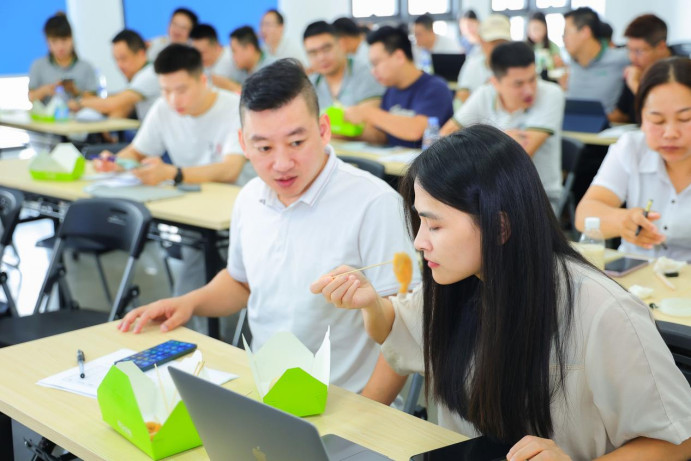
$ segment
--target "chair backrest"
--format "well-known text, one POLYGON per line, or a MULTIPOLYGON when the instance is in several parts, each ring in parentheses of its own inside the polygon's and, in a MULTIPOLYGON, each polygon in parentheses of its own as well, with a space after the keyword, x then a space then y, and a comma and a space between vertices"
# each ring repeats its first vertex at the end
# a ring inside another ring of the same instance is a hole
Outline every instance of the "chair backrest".
POLYGON ((574 139, 563 137, 562 140, 562 170, 570 173, 574 173, 580 159, 584 146, 582 142, 574 139))
POLYGON ((122 250, 128 252, 133 258, 138 258, 144 246, 149 226, 152 218, 150 212, 143 204, 129 200, 114 198, 89 198, 73 202, 69 207, 57 234, 58 239, 66 239, 72 237, 81 238, 94 241, 105 245, 109 248, 122 250))
POLYGON ((384 165, 378 162, 373 160, 350 156, 338 156, 343 161, 352 164, 360 169, 367 171, 380 179, 384 179, 385 173, 385 169, 384 165))
POLYGON ((675 323, 660 321, 655 322, 663 338, 673 355, 675 362, 691 386, 691 327, 675 323))
POLYGON ((1 226, 0 231, 0 258, 2 255, 2 249, 11 244, 14 230, 19 220, 20 213, 24 200, 24 196, 21 192, 9 189, 0 188, 0 222, 1 226))

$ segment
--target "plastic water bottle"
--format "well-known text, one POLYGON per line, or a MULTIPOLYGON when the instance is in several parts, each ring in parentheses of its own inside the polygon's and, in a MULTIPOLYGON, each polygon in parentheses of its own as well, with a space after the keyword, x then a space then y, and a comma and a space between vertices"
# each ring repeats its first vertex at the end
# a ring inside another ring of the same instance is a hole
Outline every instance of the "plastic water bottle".
POLYGON ((585 229, 580 238, 578 248, 582 255, 595 266, 603 271, 604 269, 605 240, 600 230, 600 218, 596 217, 587 217, 585 220, 585 229))
POLYGON ((436 117, 429 117, 427 127, 424 132, 422 140, 422 149, 425 150, 437 140, 439 139, 440 135, 439 119, 436 117))
POLYGON ((421 52, 421 60, 420 62, 421 66, 421 70, 429 74, 433 74, 433 69, 432 65, 431 54, 428 50, 424 49, 421 49, 420 54, 421 52))
POLYGON ((64 121, 69 120, 69 109, 67 103, 67 97, 63 86, 57 86, 55 90, 55 95, 52 97, 55 99, 54 112, 55 122, 64 121))

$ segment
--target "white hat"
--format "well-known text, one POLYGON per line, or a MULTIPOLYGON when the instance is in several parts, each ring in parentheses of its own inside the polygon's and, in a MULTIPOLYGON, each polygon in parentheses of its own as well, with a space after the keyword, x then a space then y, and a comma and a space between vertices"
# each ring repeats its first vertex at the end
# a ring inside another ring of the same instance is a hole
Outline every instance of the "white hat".
POLYGON ((482 21, 479 27, 479 34, 481 39, 486 42, 491 42, 497 40, 502 40, 511 41, 510 24, 508 17, 500 14, 492 14, 482 21))

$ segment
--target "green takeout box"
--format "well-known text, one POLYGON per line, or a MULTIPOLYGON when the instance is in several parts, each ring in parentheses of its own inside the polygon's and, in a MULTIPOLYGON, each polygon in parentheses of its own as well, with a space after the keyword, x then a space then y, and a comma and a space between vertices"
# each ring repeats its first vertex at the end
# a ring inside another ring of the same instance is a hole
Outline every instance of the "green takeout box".
POLYGON ((325 112, 328 116, 330 121, 332 133, 342 136, 351 137, 356 137, 362 135, 364 128, 364 124, 353 124, 346 121, 344 117, 344 111, 343 107, 333 105, 326 108, 325 112))
POLYGON ((202 445, 202 442, 183 402, 179 401, 156 434, 151 439, 144 419, 165 413, 160 393, 155 384, 131 361, 125 361, 112 366, 96 392, 103 419, 110 426, 153 459, 157 460, 202 445))
POLYGON ((315 355, 290 332, 280 332, 270 338, 259 351, 253 354, 243 337, 243 342, 258 391, 264 403, 299 417, 321 414, 325 411, 330 375, 330 331, 327 330, 323 342, 315 355))
POLYGON ((71 181, 79 179, 83 174, 85 167, 85 160, 80 151, 70 143, 60 143, 50 153, 42 152, 36 155, 29 164, 29 170, 32 177, 37 180, 71 181))

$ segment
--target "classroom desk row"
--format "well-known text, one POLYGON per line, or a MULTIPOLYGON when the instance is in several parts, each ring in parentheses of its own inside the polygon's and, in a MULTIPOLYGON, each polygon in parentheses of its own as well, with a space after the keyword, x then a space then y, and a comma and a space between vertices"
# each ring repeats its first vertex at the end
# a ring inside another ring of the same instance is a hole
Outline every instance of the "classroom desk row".
MULTIPOLYGON (((156 325, 149 326, 139 335, 120 333, 113 322, 0 349, 0 369, 5 371, 0 384, 0 411, 85 460, 146 460, 151 459, 101 420, 100 408, 95 399, 36 385, 38 380, 75 366, 75 350, 82 348, 86 356, 96 358, 123 348, 142 350, 172 338, 197 344, 208 367, 241 375, 238 379, 231 381, 223 386, 255 399, 259 398, 244 351, 185 328, 180 328, 166 334, 160 332, 156 325)), ((305 419, 316 426, 321 435, 332 433, 353 441, 396 460, 407 461, 412 455, 464 440, 464 436, 331 385, 325 413, 305 419)), ((204 460, 209 458, 202 446, 168 458, 178 460, 204 460)))
MULTIPOLYGON (((613 278, 619 283, 627 289, 634 285, 646 286, 653 289, 653 293, 651 297, 644 300, 646 304, 654 303, 659 304, 660 300, 667 298, 691 298, 691 266, 687 265, 680 270, 678 277, 668 279, 675 285, 675 289, 670 288, 654 275, 653 264, 648 265, 622 277, 613 278)), ((691 326, 691 317, 672 316, 661 312, 657 309, 653 309, 653 314, 656 320, 691 326)), ((621 255, 614 251, 607 251, 605 260, 609 261, 621 257, 621 255)))
POLYGON ((32 120, 27 111, 0 112, 0 125, 41 133, 65 136, 82 133, 95 133, 115 131, 134 130, 141 126, 138 120, 129 119, 111 118, 98 121, 86 122, 82 122, 74 120, 70 120, 62 122, 44 122, 32 120))

